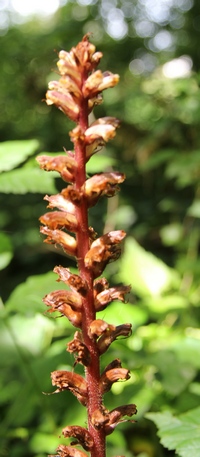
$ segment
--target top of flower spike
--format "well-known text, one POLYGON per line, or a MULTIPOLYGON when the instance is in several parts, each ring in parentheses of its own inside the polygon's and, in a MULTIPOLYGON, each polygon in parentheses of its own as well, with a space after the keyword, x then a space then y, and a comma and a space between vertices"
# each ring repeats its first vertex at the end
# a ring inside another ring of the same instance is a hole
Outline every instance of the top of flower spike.
POLYGON ((86 34, 77 46, 72 48, 69 52, 62 50, 59 53, 59 60, 57 64, 61 78, 57 81, 51 81, 49 84, 49 89, 46 94, 46 103, 49 105, 55 104, 67 116, 73 121, 78 122, 79 118, 81 102, 84 99, 88 99, 88 107, 89 111, 95 104, 101 102, 100 94, 103 90, 115 86, 119 80, 119 76, 110 72, 106 72, 102 73, 100 70, 96 71, 95 70, 103 54, 100 52, 96 52, 95 46, 89 42, 89 34, 86 34))
POLYGON ((72 49, 68 52, 61 50, 59 54, 59 58, 58 67, 61 75, 65 75, 68 74, 67 67, 72 67, 76 68, 81 66, 86 68, 89 71, 93 70, 98 64, 103 55, 101 52, 95 52, 96 50, 95 46, 89 42, 89 34, 86 34, 81 41, 76 47, 72 47, 72 49))

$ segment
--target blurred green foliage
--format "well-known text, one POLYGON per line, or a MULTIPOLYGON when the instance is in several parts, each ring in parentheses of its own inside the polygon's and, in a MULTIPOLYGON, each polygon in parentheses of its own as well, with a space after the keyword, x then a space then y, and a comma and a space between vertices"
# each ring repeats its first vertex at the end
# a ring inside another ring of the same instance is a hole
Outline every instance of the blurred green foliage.
POLYGON ((121 282, 133 285, 128 304, 112 303, 101 315, 107 322, 118 324, 131 321, 134 332, 129 339, 117 341, 102 358, 103 367, 117 356, 130 368, 133 377, 126 383, 117 383, 105 398, 106 405, 111 408, 119 404, 136 403, 138 408, 137 424, 123 423, 108 439, 108 457, 121 454, 127 457, 170 457, 175 455, 197 457, 200 444, 198 431, 200 416, 199 406, 200 386, 200 289, 199 285, 200 267, 199 247, 200 219, 200 150, 199 33, 200 3, 187 0, 174 2, 160 1, 161 9, 150 1, 73 1, 68 2, 47 20, 36 19, 20 25, 12 25, 1 34, 0 73, 1 101, 0 124, 0 262, 1 277, 0 336, 1 355, 0 360, 0 407, 1 417, 0 440, 1 444, 0 455, 14 457, 32 456, 41 457, 54 452, 58 443, 65 442, 59 436, 63 427, 69 424, 85 424, 85 411, 69 392, 49 396, 42 394, 52 392, 49 373, 56 369, 72 369, 73 357, 65 351, 67 341, 72 339, 73 329, 66 319, 48 317, 41 298, 47 293, 59 287, 52 269, 57 264, 74 268, 75 264, 60 251, 43 244, 39 229, 38 217, 46 210, 41 196, 60 190, 62 183, 54 173, 41 172, 35 161, 35 155, 44 151, 56 152, 71 146, 67 133, 72 126, 58 110, 46 106, 43 102, 48 81, 56 76, 57 52, 62 48, 69 50, 88 30, 93 32, 92 41, 105 53, 100 67, 120 74, 120 84, 111 91, 105 92, 104 103, 96 109, 95 116, 113 115, 123 121, 115 140, 88 163, 88 174, 112 168, 126 173, 127 178, 119 195, 101 202, 90 211, 90 223, 99 232, 122 228, 128 233, 121 259, 107 268, 107 276, 111 284, 121 282), (189 56, 193 62, 193 69, 186 77, 169 78, 162 72, 165 62, 183 55, 189 56), (154 422, 159 430, 160 444, 154 422))

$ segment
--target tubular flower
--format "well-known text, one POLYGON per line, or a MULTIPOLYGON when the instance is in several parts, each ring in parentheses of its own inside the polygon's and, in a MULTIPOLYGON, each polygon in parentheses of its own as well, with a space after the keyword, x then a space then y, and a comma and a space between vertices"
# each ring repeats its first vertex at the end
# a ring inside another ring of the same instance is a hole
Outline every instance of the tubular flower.
POLYGON ((105 277, 99 278, 109 262, 114 261, 120 256, 122 243, 126 235, 123 230, 114 230, 100 236, 88 224, 88 209, 96 204, 101 197, 112 198, 119 190, 119 185, 126 179, 124 174, 113 170, 95 175, 86 179, 86 164, 99 149, 115 137, 119 122, 115 117, 107 116, 97 119, 89 125, 89 115, 92 109, 102 102, 102 91, 113 87, 119 82, 119 76, 108 71, 103 72, 97 68, 102 56, 102 52, 96 52, 95 46, 89 42, 89 36, 85 35, 79 44, 68 52, 63 50, 59 51, 58 70, 61 78, 49 83, 46 99, 47 105, 54 105, 76 124, 69 134, 75 151, 66 151, 56 156, 40 155, 37 159, 41 168, 46 171, 58 172, 64 182, 64 186, 60 193, 44 197, 51 211, 40 217, 41 231, 46 237, 44 241, 49 244, 60 245, 67 255, 76 258, 78 273, 72 273, 70 269, 60 265, 55 267, 54 271, 58 276, 57 282, 65 283, 65 290, 55 290, 47 294, 43 300, 47 307, 49 313, 58 312, 76 328, 73 339, 67 343, 67 351, 74 355, 75 360, 72 371, 58 370, 51 373, 52 385, 57 387, 54 393, 69 390, 87 410, 87 429, 76 425, 63 427, 62 433, 65 438, 71 437, 73 440, 70 446, 60 445, 57 449, 58 457, 88 457, 86 453, 77 449, 76 444, 80 445, 93 457, 106 457, 105 437, 111 433, 119 423, 127 420, 124 416, 130 417, 137 412, 135 404, 120 406, 110 411, 104 406, 103 395, 109 391, 115 382, 128 380, 130 376, 129 370, 122 367, 120 359, 114 359, 101 373, 100 358, 117 338, 131 336, 131 324, 127 323, 116 326, 97 317, 98 312, 105 309, 112 301, 118 300, 124 303, 131 287, 123 285, 111 287, 105 277), (77 364, 84 365, 85 376, 75 373, 77 364))

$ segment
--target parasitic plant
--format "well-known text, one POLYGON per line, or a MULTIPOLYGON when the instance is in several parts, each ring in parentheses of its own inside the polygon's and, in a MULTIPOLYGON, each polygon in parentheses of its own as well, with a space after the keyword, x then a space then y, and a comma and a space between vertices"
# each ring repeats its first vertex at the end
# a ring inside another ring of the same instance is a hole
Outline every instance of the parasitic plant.
POLYGON ((120 245, 126 234, 123 230, 112 231, 98 237, 93 228, 88 225, 88 210, 97 203, 101 196, 112 197, 119 191, 118 185, 124 181, 126 175, 115 171, 97 174, 87 179, 86 174, 86 164, 99 148, 115 136, 119 121, 113 117, 105 117, 97 119, 89 126, 89 115, 95 106, 102 102, 102 90, 115 86, 119 79, 118 75, 96 69, 102 57, 102 52, 96 52, 95 46, 89 42, 89 38, 87 34, 78 45, 67 52, 63 51, 59 52, 58 69, 61 76, 59 80, 50 82, 45 101, 49 105, 55 104, 69 118, 77 124, 69 134, 74 146, 74 152, 65 150, 65 155, 59 155, 55 157, 41 156, 37 158, 41 168, 47 171, 57 171, 66 184, 61 192, 55 195, 44 197, 48 202, 48 207, 55 209, 39 218, 42 224, 41 231, 46 236, 45 242, 61 246, 66 254, 75 257, 79 274, 71 274, 70 269, 57 265, 53 271, 58 274, 59 280, 67 284, 66 290, 56 290, 43 297, 49 312, 59 311, 61 315, 66 317, 76 329, 73 339, 68 345, 67 350, 75 355, 75 364, 82 364, 85 369, 84 377, 74 371, 57 370, 51 373, 52 385, 56 387, 56 392, 70 390, 87 410, 87 429, 76 425, 66 426, 62 432, 65 438, 73 437, 71 445, 59 445, 57 451, 60 457, 101 457, 106 457, 106 436, 113 432, 116 426, 137 412, 134 404, 119 406, 111 410, 107 409, 103 401, 104 394, 109 391, 115 382, 129 379, 130 375, 129 370, 122 367, 119 359, 113 360, 101 373, 100 366, 100 357, 119 336, 128 337, 131 333, 131 324, 128 323, 116 326, 98 318, 98 311, 105 309, 113 300, 125 301, 125 295, 131 291, 129 286, 110 287, 106 278, 101 276, 107 264, 120 256, 120 245), (85 451, 79 449, 80 444, 85 451))

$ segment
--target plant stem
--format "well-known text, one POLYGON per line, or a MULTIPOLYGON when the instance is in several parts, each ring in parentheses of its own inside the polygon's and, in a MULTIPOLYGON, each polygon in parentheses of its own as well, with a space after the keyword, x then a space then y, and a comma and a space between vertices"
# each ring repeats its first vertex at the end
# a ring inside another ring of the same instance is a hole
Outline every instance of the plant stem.
MULTIPOLYGON (((90 247, 89 234, 87 201, 84 197, 80 206, 77 206, 76 213, 79 228, 76 235, 78 249, 77 250, 78 268, 80 276, 86 281, 88 288, 87 294, 84 301, 82 313, 82 331, 83 341, 89 351, 91 357, 89 366, 85 370, 86 380, 88 388, 88 405, 87 409, 88 421, 88 429, 94 441, 94 445, 91 453, 91 457, 105 457, 105 435, 104 431, 100 429, 98 430, 92 425, 91 418, 94 411, 102 409, 102 395, 100 391, 100 359, 96 341, 89 337, 88 332, 91 323, 96 317, 93 294, 93 275, 92 270, 88 270, 85 266, 84 262, 84 258, 90 247)), ((86 161, 85 157, 86 153, 84 144, 82 144, 80 139, 74 142, 75 150, 75 158, 78 166, 78 170, 76 174, 75 185, 76 188, 79 192, 86 179, 86 161)), ((79 123, 83 131, 84 132, 88 127, 88 104, 84 99, 80 111, 80 119, 79 123)))

